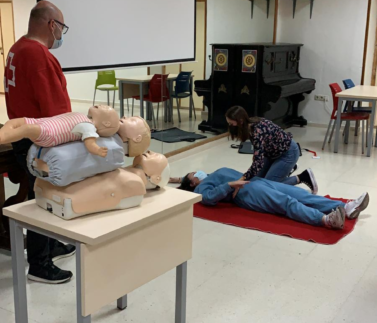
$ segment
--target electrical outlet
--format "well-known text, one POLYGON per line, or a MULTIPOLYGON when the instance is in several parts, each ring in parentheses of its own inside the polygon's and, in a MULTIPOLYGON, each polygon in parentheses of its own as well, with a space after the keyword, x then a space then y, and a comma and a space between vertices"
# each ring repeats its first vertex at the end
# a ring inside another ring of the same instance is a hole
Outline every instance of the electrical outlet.
POLYGON ((328 97, 326 101, 326 96, 322 95, 315 95, 314 99, 317 101, 321 101, 325 102, 328 101, 328 97))

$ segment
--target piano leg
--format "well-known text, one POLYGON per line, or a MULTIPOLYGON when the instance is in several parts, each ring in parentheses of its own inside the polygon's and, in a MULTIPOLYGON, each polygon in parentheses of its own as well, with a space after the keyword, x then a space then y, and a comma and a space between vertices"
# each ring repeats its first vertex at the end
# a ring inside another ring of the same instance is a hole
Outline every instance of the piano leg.
POLYGON ((297 94, 299 95, 294 95, 290 97, 290 99, 292 103, 292 114, 288 116, 284 119, 284 123, 285 123, 289 126, 294 125, 298 125, 302 127, 307 125, 307 120, 302 117, 303 116, 298 116, 298 109, 299 103, 303 101, 305 98, 303 94, 297 94))

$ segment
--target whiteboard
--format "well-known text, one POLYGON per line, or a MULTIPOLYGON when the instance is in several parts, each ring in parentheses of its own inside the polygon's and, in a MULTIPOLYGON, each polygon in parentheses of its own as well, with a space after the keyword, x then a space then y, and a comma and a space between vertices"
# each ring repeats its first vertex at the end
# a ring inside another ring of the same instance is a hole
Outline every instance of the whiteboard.
POLYGON ((196 4, 195 0, 50 0, 63 12, 65 23, 69 28, 68 33, 64 35, 63 45, 59 49, 53 50, 53 54, 58 58, 64 71, 78 71, 95 70, 136 66, 159 65, 177 62, 195 61, 196 24, 195 20, 196 4))

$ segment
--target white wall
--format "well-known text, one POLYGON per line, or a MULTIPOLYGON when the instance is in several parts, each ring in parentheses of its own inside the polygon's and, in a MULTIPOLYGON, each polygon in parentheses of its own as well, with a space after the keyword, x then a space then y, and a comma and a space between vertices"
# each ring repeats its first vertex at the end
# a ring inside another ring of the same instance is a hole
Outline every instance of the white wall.
POLYGON ((217 43, 266 42, 272 42, 273 38, 274 14, 274 1, 271 0, 269 17, 267 20, 266 0, 255 0, 253 20, 251 17, 251 6, 250 1, 244 0, 207 0, 207 61, 206 73, 207 79, 211 73, 211 61, 209 61, 208 56, 212 54, 212 49, 210 44, 217 43))
POLYGON ((329 83, 338 82, 343 88, 342 79, 352 78, 356 84, 360 84, 362 71, 364 44, 368 0, 318 0, 314 1, 313 19, 309 18, 309 0, 297 1, 296 17, 292 20, 292 1, 280 0, 279 6, 277 42, 303 43, 300 65, 300 72, 303 77, 313 78, 317 81, 316 88, 300 106, 300 113, 311 123, 329 124, 329 114, 328 110, 332 109, 331 93, 329 87, 329 83), (327 110, 324 103, 319 101, 314 101, 314 94, 328 95, 330 99, 327 110))
MULTIPOLYGON (((95 81, 97 77, 97 72, 84 72, 86 73, 66 74, 69 95, 72 100, 84 100, 89 102, 93 100, 95 81)), ((35 0, 13 0, 13 3, 15 27, 16 41, 27 32, 30 12, 36 2, 35 0)), ((144 75, 147 74, 147 67, 142 67, 140 68, 133 68, 118 70, 116 70, 116 75, 120 77, 140 75, 144 75)), ((96 101, 107 102, 107 93, 105 92, 97 91, 96 101)), ((119 102, 117 92, 116 97, 116 102, 119 102)), ((74 30, 70 30, 69 32, 74 32, 74 30)))

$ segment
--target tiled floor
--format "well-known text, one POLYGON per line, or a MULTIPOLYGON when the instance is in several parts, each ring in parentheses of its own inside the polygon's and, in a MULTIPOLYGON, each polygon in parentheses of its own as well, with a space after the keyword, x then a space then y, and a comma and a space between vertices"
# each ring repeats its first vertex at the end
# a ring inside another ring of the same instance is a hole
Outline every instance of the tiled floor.
MULTIPOLYGON (((299 161, 300 170, 311 166, 319 182, 319 194, 329 194, 336 197, 356 198, 364 191, 369 191, 371 199, 369 207, 361 217, 353 232, 334 246, 325 246, 259 232, 194 219, 194 243, 193 258, 188 265, 188 290, 187 323, 352 323, 377 323, 377 274, 377 148, 373 148, 372 158, 361 156, 361 146, 354 141, 361 138, 352 136, 348 146, 342 145, 339 154, 333 154, 328 146, 323 153, 320 149, 326 129, 309 127, 290 129, 296 139, 303 147, 318 151, 321 159, 312 159, 310 153, 305 152, 299 161)), ((129 309, 119 313, 113 303, 92 316, 92 322, 174 323, 174 270, 129 294, 129 309)), ((56 286, 49 286, 36 283, 28 283, 29 316, 33 323, 75 323, 75 278, 67 284, 56 286)), ((244 172, 251 164, 251 156, 237 154, 236 150, 230 148, 230 142, 223 138, 215 147, 171 164, 172 176, 180 176, 191 170, 201 169, 209 173, 225 165, 244 172)), ((11 264, 9 255, 0 254, 0 323, 14 323, 11 264)), ((74 270, 74 259, 64 259, 56 264, 62 268, 74 270)))
MULTIPOLYGON (((156 120, 156 125, 158 130, 166 129, 174 127, 178 127, 183 130, 203 134, 198 129, 198 125, 202 122, 201 113, 200 111, 196 111, 197 118, 195 121, 194 115, 191 120, 189 117, 189 110, 185 109, 180 109, 182 122, 178 122, 177 110, 174 110, 173 120, 175 124, 163 122, 163 108, 160 106, 159 116, 159 120, 156 120)), ((150 150, 157 152, 166 154, 167 153, 193 144, 189 142, 165 143, 156 140, 152 140, 151 143, 150 150)), ((8 119, 5 104, 5 97, 0 94, 0 123, 5 123, 8 119)), ((84 103, 72 102, 72 111, 86 113, 91 104, 84 103)), ((127 110, 127 105, 125 100, 125 116, 131 116, 131 108, 132 100, 129 100, 129 105, 130 111, 127 110)), ((140 115, 140 108, 135 104, 134 115, 136 116, 140 115)), ((215 136, 215 133, 205 133, 204 135, 208 138, 215 136)), ((150 127, 154 128, 153 122, 149 122, 150 127)), ((157 116, 157 104, 154 108, 155 112, 157 116)), ((119 106, 115 106, 115 110, 119 111, 119 106)))

